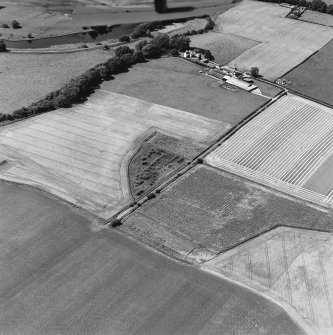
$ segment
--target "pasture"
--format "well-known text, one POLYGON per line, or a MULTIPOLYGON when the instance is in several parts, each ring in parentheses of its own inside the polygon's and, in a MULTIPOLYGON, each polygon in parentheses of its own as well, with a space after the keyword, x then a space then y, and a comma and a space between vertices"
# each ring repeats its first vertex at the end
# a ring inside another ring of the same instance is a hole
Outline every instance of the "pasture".
POLYGON ((218 20, 216 30, 225 33, 232 34, 246 38, 255 40, 262 43, 246 51, 229 63, 230 65, 235 66, 240 69, 249 69, 254 66, 259 67, 260 73, 267 79, 274 80, 282 76, 296 66, 313 54, 333 38, 333 28, 285 18, 290 9, 274 4, 252 1, 244 1, 239 5, 227 11, 220 15, 218 20))
POLYGON ((104 62, 113 56, 113 52, 101 50, 93 50, 84 52, 61 54, 22 54, 0 53, 0 67, 1 79, 4 84, 0 86, 1 106, 1 113, 11 113, 15 110, 23 106, 27 106, 43 98, 52 91, 58 90, 64 85, 72 79, 80 75, 85 71, 93 67, 99 63, 104 62))
POLYGON ((332 230, 332 216, 326 211, 319 211, 291 198, 266 189, 243 179, 204 165, 199 165, 178 179, 154 199, 144 204, 126 219, 120 229, 126 231, 159 249, 165 251, 174 251, 182 256, 199 261, 206 260, 239 244, 271 229, 278 226, 292 226, 306 228, 332 230))
POLYGON ((17 334, 72 334, 153 335, 157 334, 208 335, 223 334, 257 335, 259 330, 264 335, 306 335, 282 308, 243 288, 194 268, 177 263, 122 236, 114 231, 106 230, 98 231, 97 226, 72 209, 44 196, 38 192, 11 185, 0 184, 0 286, 0 333, 4 335, 17 334))
POLYGON ((331 196, 333 188, 333 180, 330 176, 333 150, 333 110, 305 99, 289 95, 281 98, 252 120, 218 148, 207 156, 206 160, 208 164, 229 171, 304 199, 322 205, 329 206, 333 204, 331 196))
POLYGON ((285 75, 284 78, 292 82, 288 87, 295 91, 323 102, 333 105, 333 97, 332 93, 333 81, 333 39, 306 61, 285 75))
POLYGON ((57 195, 105 219, 109 217, 131 200, 128 186, 127 173, 128 161, 141 144, 143 139, 154 130, 160 130, 180 137, 184 137, 205 145, 224 132, 229 127, 223 123, 208 119, 204 117, 122 95, 98 90, 84 104, 78 105, 70 109, 61 109, 0 128, 0 161, 6 159, 8 163, 1 167, 0 174, 1 179, 17 181, 41 188, 57 195))
POLYGON ((140 99, 178 109, 224 122, 230 124, 236 124, 249 114, 268 101, 268 100, 260 96, 241 90, 234 92, 218 87, 217 81, 209 77, 199 74, 200 67, 194 65, 181 59, 168 57, 150 61, 144 64, 138 64, 131 68, 129 73, 125 73, 117 75, 114 80, 102 83, 102 89, 109 91, 128 95, 140 99))
POLYGON ((333 234, 286 228, 278 228, 253 240, 231 250, 206 263, 204 267, 239 281, 253 288, 270 296, 297 311, 307 325, 313 328, 313 333, 317 334, 330 335, 333 331, 333 312, 332 308, 333 290, 332 274, 333 264, 332 258, 333 246, 333 234))
POLYGON ((260 42, 239 36, 234 35, 220 32, 213 31, 205 34, 199 35, 195 35, 190 37, 191 41, 191 47, 196 47, 210 50, 212 54, 215 58, 215 62, 224 65, 230 62, 247 50, 256 46, 261 43, 260 42))
POLYGON ((333 19, 332 15, 327 14, 310 10, 306 10, 301 16, 298 20, 309 22, 317 24, 325 25, 326 26, 333 27, 333 19))

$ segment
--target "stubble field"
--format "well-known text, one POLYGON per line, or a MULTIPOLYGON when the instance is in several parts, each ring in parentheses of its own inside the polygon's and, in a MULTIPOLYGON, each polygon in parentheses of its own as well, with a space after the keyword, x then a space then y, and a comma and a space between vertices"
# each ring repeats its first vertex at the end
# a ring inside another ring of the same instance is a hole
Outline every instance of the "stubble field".
POLYGON ((159 129, 169 134, 187 138, 206 145, 216 137, 221 135, 229 127, 223 123, 196 115, 122 95, 98 90, 85 103, 69 109, 64 109, 38 116, 1 128, 0 161, 6 160, 6 164, 2 165, 0 171, 0 178, 29 184, 44 189, 61 197, 103 218, 108 218, 131 200, 127 178, 127 165, 130 158, 141 144, 144 137, 154 130, 159 129))
POLYGON ((216 29, 224 33, 234 34, 240 36, 262 42, 262 43, 246 51, 231 62, 230 65, 249 70, 253 66, 259 67, 260 73, 267 79, 274 80, 282 76, 310 56, 333 38, 333 28, 285 18, 290 10, 277 4, 271 4, 253 1, 244 1, 240 5, 225 12, 219 16, 216 29))
POLYGON ((68 207, 60 204, 34 191, 18 188, 11 185, 0 184, 0 268, 0 331, 1 335, 24 334, 67 334, 160 335, 180 334, 185 335, 218 335, 223 330, 224 334, 257 335, 259 330, 264 335, 301 335, 305 334, 280 307, 245 289, 192 268, 179 264, 111 231, 97 231, 97 226, 68 207))
POLYGON ((269 295, 294 309, 315 332, 325 335, 333 334, 333 322, 332 301, 333 297, 332 268, 333 234, 286 228, 279 228, 231 250, 206 263, 205 267, 241 282, 269 295))
POLYGON ((236 124, 249 114, 268 101, 268 100, 260 96, 241 90, 234 92, 218 87, 217 81, 211 78, 198 74, 201 68, 178 58, 161 58, 163 59, 153 60, 145 64, 138 64, 131 69, 129 73, 120 74, 116 76, 115 80, 103 83, 102 88, 108 91, 124 94, 140 99, 182 110, 195 114, 207 117, 230 124, 236 124))
POLYGON ((305 99, 292 95, 288 95, 281 98, 268 108, 215 150, 207 156, 206 161, 211 165, 240 175, 270 186, 306 200, 327 206, 332 206, 332 197, 333 181, 330 175, 333 162, 333 110, 305 99))

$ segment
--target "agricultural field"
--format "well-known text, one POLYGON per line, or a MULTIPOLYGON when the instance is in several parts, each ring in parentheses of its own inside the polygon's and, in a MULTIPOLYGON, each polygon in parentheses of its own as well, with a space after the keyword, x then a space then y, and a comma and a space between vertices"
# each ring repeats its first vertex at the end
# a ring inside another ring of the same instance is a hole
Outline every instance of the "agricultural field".
POLYGON ((213 335, 221 334, 221 326, 225 334, 257 335, 259 330, 264 335, 306 335, 281 307, 248 290, 194 268, 177 263, 113 231, 98 229, 98 225, 71 208, 61 204, 35 191, 1 183, 0 188, 0 282, 0 334, 34 334, 38 335, 53 334, 111 334, 166 335, 173 334, 196 335, 202 334, 213 335))
POLYGON ((308 333, 330 335, 333 331, 333 312, 332 308, 333 290, 332 274, 333 264, 332 258, 333 246, 333 234, 312 231, 286 228, 278 228, 272 231, 216 257, 211 261, 207 262, 204 267, 228 277, 237 280, 253 288, 270 296, 298 313, 313 331, 308 333))
POLYGON ((226 33, 213 31, 208 33, 200 35, 195 35, 190 37, 191 41, 191 47, 196 47, 210 50, 215 59, 216 62, 222 65, 224 65, 230 62, 247 50, 257 46, 260 42, 250 39, 226 33))
POLYGON ((168 253, 173 250, 184 258, 193 259, 200 263, 239 244, 271 229, 280 226, 291 226, 315 229, 332 230, 332 216, 328 211, 318 210, 303 203, 264 188, 243 179, 204 165, 199 165, 182 176, 174 183, 170 185, 155 198, 149 201, 140 207, 126 219, 120 229, 127 232, 149 244, 168 253))
POLYGON ((248 70, 254 66, 259 67, 260 73, 267 79, 274 80, 282 76, 306 59, 322 47, 333 38, 333 29, 329 27, 314 24, 285 18, 290 9, 274 4, 252 1, 245 1, 220 15, 215 29, 223 33, 232 34, 257 41, 262 43, 246 51, 229 63, 229 64, 238 68, 248 70))
POLYGON ((228 128, 224 123, 208 119, 204 117, 122 95, 98 90, 84 103, 69 109, 61 109, 54 112, 45 114, 3 127, 0 131, 0 161, 6 160, 6 164, 2 165, 0 171, 0 178, 7 180, 12 180, 42 188, 67 200, 103 218, 108 218, 123 205, 129 202, 131 198, 128 185, 127 170, 128 162, 141 144, 143 139, 153 131, 159 130, 195 141, 202 145, 206 145, 216 137, 220 136, 228 128))
POLYGON ((332 93, 333 79, 333 41, 332 40, 306 61, 285 75, 284 78, 293 82, 287 87, 297 92, 329 104, 333 106, 333 97, 332 93))
POLYGON ((129 163, 128 170, 129 185, 133 198, 136 199, 141 196, 153 187, 164 180, 177 170, 184 167, 203 151, 205 147, 196 144, 192 142, 179 139, 157 132, 150 137, 146 139, 130 161, 129 163))
POLYGON ((305 200, 326 206, 333 206, 333 181, 331 175, 333 160, 333 110, 329 108, 296 96, 288 95, 281 98, 262 113, 206 157, 207 163, 218 168, 226 170, 288 193, 305 200))
POLYGON ((145 64, 137 64, 127 73, 117 75, 115 80, 103 83, 101 88, 107 91, 125 94, 140 99, 193 113, 234 125, 268 101, 266 98, 240 90, 236 92, 232 92, 218 86, 218 82, 210 77, 199 74, 200 67, 194 65, 181 59, 168 57, 156 60, 152 60, 145 64))
POLYGON ((0 34, 1 32, 3 38, 10 40, 20 40, 26 38, 28 34, 32 34, 32 36, 37 38, 68 34, 82 31, 82 27, 73 23, 72 21, 61 13, 46 11, 39 3, 35 1, 33 6, 30 6, 25 3, 24 4, 13 1, 0 1, 0 6, 5 8, 0 9, 0 34), (16 29, 12 28, 11 23, 14 19, 20 23, 20 28, 16 29), (5 28, 1 27, 2 24, 7 24, 10 28, 5 28))
POLYGON ((60 54, 22 54, 0 53, 0 72, 2 84, 0 88, 1 104, 1 113, 11 113, 15 110, 23 106, 27 106, 36 101, 43 98, 52 91, 59 89, 70 80, 99 63, 104 62, 113 56, 113 52, 101 50, 86 51, 74 53, 60 54))
POLYGON ((306 10, 301 16, 298 20, 314 23, 323 25, 331 27, 333 27, 333 16, 325 13, 322 13, 310 10, 306 10))
POLYGON ((163 29, 157 32, 161 33, 168 34, 172 36, 176 34, 181 34, 194 30, 196 31, 200 29, 204 29, 207 23, 207 19, 203 19, 195 18, 197 19, 190 20, 183 23, 175 23, 171 25, 167 26, 163 29))

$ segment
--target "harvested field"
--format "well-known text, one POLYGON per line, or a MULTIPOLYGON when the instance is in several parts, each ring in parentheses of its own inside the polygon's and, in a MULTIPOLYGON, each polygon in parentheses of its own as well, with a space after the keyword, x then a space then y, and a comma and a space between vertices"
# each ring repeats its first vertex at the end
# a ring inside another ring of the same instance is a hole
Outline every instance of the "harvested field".
POLYGON ((302 94, 324 102, 333 105, 333 97, 332 93, 333 81, 333 41, 331 41, 303 63, 284 76, 284 79, 290 80, 292 82, 288 87, 302 94))
POLYGON ((241 121, 245 117, 269 100, 263 97, 240 90, 233 92, 221 88, 216 85, 216 80, 199 74, 201 68, 183 60, 178 58, 162 58, 157 60, 153 60, 145 64, 138 64, 127 73, 121 74, 116 76, 115 80, 103 83, 102 88, 108 91, 124 94, 155 103, 183 110, 195 114, 204 116, 231 124, 235 124, 241 121))
POLYGON ((59 89, 70 80, 99 63, 104 62, 113 56, 113 52, 100 50, 92 50, 83 52, 63 54, 20 54, 0 53, 0 69, 1 81, 6 84, 1 85, 0 89, 1 103, 1 113, 10 113, 23 106, 27 106, 46 96, 49 92, 59 89), (27 79, 29 83, 27 86, 27 79))
POLYGON ((1 142, 0 149, 0 158, 5 159, 9 162, 0 170, 0 178, 30 184, 46 190, 70 201, 103 218, 108 218, 123 205, 131 199, 128 186, 127 175, 127 165, 129 160, 141 144, 143 139, 154 130, 160 129, 167 133, 185 137, 205 145, 216 136, 220 136, 226 129, 225 124, 192 114, 162 106, 153 104, 126 96, 98 90, 85 103, 69 109, 63 109, 35 117, 1 128, 0 133, 1 142))
POLYGON ((190 20, 184 23, 176 23, 172 25, 170 25, 159 31, 159 33, 167 33, 171 36, 175 35, 176 34, 181 34, 194 30, 196 31, 200 29, 204 29, 207 23, 207 19, 200 19, 196 19, 190 20))
POLYGON ((153 136, 146 140, 135 154, 129 163, 128 172, 129 180, 129 184, 133 198, 135 199, 141 196, 153 187, 165 179, 177 170, 185 166, 205 148, 189 141, 182 140, 157 132, 153 136))
POLYGON ((247 50, 256 46, 261 43, 254 40, 235 35, 219 32, 214 31, 205 34, 192 36, 190 37, 191 41, 191 47, 196 47, 210 50, 215 58, 215 61, 220 64, 224 65, 230 62, 247 50))
POLYGON ((281 98, 257 117, 251 121, 217 149, 207 156, 206 160, 211 165, 251 179, 291 194, 302 199, 327 206, 333 205, 331 195, 333 188, 333 179, 330 174, 332 164, 327 163, 332 160, 333 148, 333 110, 305 99, 289 95, 281 98), (318 173, 323 166, 327 167, 328 172, 322 171, 318 173))
POLYGON ((124 222, 121 230, 131 231, 135 235, 160 249, 162 244, 184 256, 201 260, 192 254, 197 247, 202 250, 202 260, 208 259, 245 241, 278 226, 292 226, 304 228, 333 230, 332 221, 332 215, 325 211, 320 211, 288 197, 283 197, 279 194, 239 178, 210 167, 200 165, 180 178, 154 199, 146 203, 132 214, 124 222), (174 241, 178 241, 182 236, 184 242, 172 245, 170 235, 175 235, 174 241), (160 233, 151 234, 152 230, 160 233))
POLYGON ((298 20, 314 23, 331 27, 333 27, 333 16, 328 14, 317 12, 310 10, 306 10, 301 16, 298 20))
POLYGON ((0 331, 2 335, 21 334, 34 334, 38 335, 53 334, 107 334, 168 335, 172 334, 193 335, 203 334, 208 335, 226 334, 257 335, 259 329, 262 335, 306 335, 283 309, 248 290, 194 268, 177 263, 130 240, 113 231, 91 229, 89 220, 67 207, 36 192, 8 185, 0 184, 0 282, 0 331))
POLYGON ((262 43, 246 51, 229 64, 238 68, 248 70, 253 66, 259 67, 260 73, 266 78, 272 80, 279 78, 313 54, 333 38, 333 29, 328 27, 286 18, 285 17, 290 10, 277 4, 272 4, 253 1, 245 1, 239 5, 220 15, 217 24, 217 30, 223 33, 233 34, 258 41, 262 43))
POLYGON ((271 296, 275 299, 295 310, 313 330, 315 334, 331 335, 333 331, 333 313, 332 309, 333 289, 332 274, 333 264, 332 258, 333 248, 333 234, 286 228, 279 228, 220 255, 213 260, 205 264, 205 267, 224 275, 230 277, 271 296))

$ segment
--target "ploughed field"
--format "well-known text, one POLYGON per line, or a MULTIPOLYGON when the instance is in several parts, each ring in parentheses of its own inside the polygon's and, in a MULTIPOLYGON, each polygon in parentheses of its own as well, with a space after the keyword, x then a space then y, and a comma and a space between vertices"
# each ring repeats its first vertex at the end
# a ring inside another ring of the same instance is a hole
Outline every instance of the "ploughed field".
POLYGON ((199 165, 185 174, 150 201, 146 202, 127 218, 119 229, 165 252, 200 262, 211 258, 220 253, 238 245, 247 240, 278 226, 287 226, 328 230, 332 230, 332 215, 325 211, 319 211, 289 197, 281 195, 238 177, 204 165, 199 165))
POLYGON ((160 335, 179 334, 190 335, 232 334, 257 335, 259 331, 265 335, 301 335, 305 334, 291 319, 282 308, 247 290, 234 284, 207 274, 202 271, 177 263, 109 230, 98 231, 98 226, 71 209, 37 192, 0 183, 0 333, 4 335, 19 334, 107 334, 118 335, 125 334, 160 335))
POLYGON ((155 103, 178 109, 224 122, 232 125, 237 123, 268 101, 264 97, 241 90, 235 92, 219 87, 219 83, 215 79, 199 74, 200 67, 178 58, 167 57, 155 60, 150 60, 149 63, 138 64, 131 68, 129 73, 118 74, 114 80, 102 83, 102 89, 109 91, 127 95, 155 103))
POLYGON ((333 38, 333 28, 286 18, 285 16, 290 12, 290 9, 274 4, 246 0, 239 5, 221 14, 217 22, 217 30, 223 33, 232 34, 257 41, 262 43, 249 49, 236 58, 229 64, 238 68, 248 70, 254 66, 259 67, 260 73, 266 78, 272 80, 279 78, 313 54, 333 38))
POLYGON ((241 282, 270 296, 295 310, 313 330, 315 334, 331 335, 333 331, 333 311, 332 307, 333 291, 332 273, 333 263, 332 259, 333 245, 333 234, 312 231, 286 228, 278 228, 255 239, 218 256, 204 265, 204 267, 241 282))
MULTIPOLYGON (((332 92, 333 82, 333 40, 329 42, 316 53, 303 63, 285 75, 284 78, 292 82, 288 87, 286 87, 300 93, 326 103, 333 105, 333 96, 332 92)), ((333 21, 333 17, 331 14, 330 16, 333 21)))
POLYGON ((206 160, 208 164, 224 170, 229 171, 270 186, 306 200, 323 205, 333 205, 333 179, 331 174, 333 162, 333 110, 329 108, 292 95, 288 95, 281 98, 242 128, 238 132, 207 156, 206 160))
POLYGON ((127 177, 127 166, 130 159, 145 137, 153 131, 159 129, 170 134, 187 138, 205 145, 224 132, 228 128, 224 123, 208 119, 204 117, 147 102, 119 94, 99 90, 84 103, 69 109, 62 109, 35 117, 1 128, 0 135, 0 162, 5 161, 0 168, 0 178, 36 186, 59 196, 103 218, 108 218, 131 199, 127 177))

